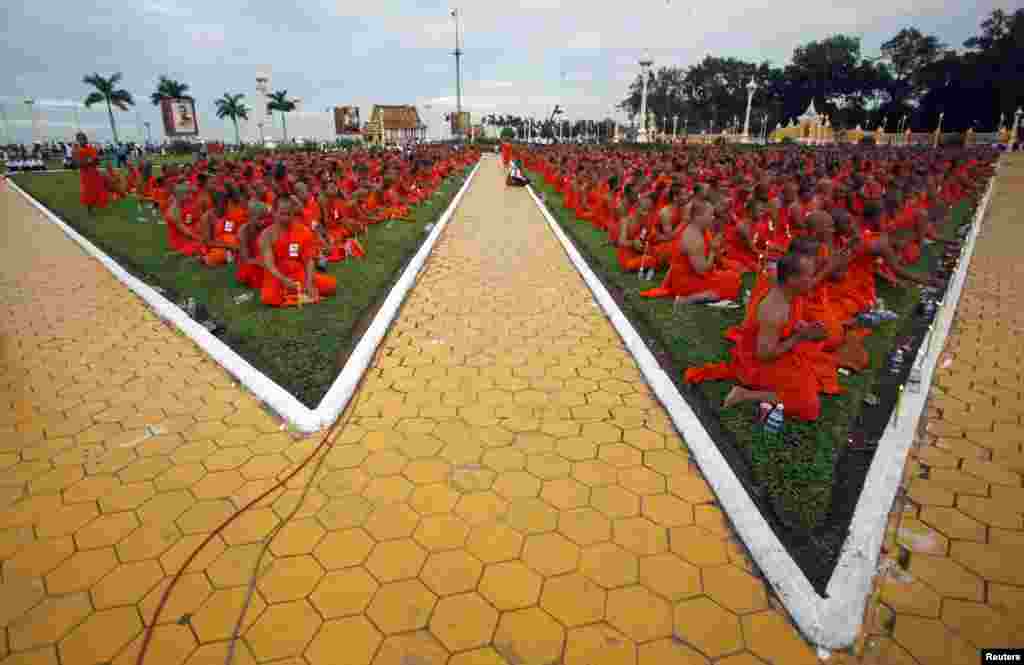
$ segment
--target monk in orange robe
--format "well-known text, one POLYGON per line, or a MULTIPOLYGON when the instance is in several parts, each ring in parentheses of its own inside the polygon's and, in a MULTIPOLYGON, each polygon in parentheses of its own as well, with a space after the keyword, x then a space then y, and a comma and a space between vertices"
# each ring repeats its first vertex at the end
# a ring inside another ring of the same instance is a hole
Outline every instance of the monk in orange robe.
POLYGON ((650 242, 653 232, 651 216, 652 212, 650 201, 643 201, 635 208, 632 214, 623 219, 619 225, 619 234, 615 241, 620 268, 625 272, 635 272, 649 268, 654 267, 656 260, 652 255, 650 242))
POLYGON ((840 390, 837 379, 823 374, 821 366, 837 368, 833 354, 822 351, 821 344, 827 333, 820 324, 808 322, 804 316, 802 296, 814 286, 816 266, 813 257, 791 252, 779 260, 777 268, 777 282, 749 312, 741 328, 737 344, 731 348, 731 361, 686 370, 684 377, 689 384, 711 380, 732 380, 738 383, 728 394, 723 404, 723 410, 747 402, 780 402, 784 404, 786 415, 804 421, 815 421, 820 415, 820 393, 837 394, 840 390))
POLYGON ((642 292, 642 297, 661 297, 674 296, 680 304, 702 303, 737 300, 741 286, 741 274, 736 270, 722 265, 721 254, 724 242, 721 233, 712 235, 714 217, 711 208, 705 205, 694 210, 694 217, 680 236, 679 249, 673 258, 669 271, 660 288, 642 292))
POLYGON ((108 203, 108 193, 104 184, 103 178, 99 171, 98 151, 93 146, 89 145, 85 134, 80 132, 77 136, 79 145, 75 148, 74 157, 75 162, 78 166, 80 174, 80 203, 87 208, 89 215, 93 214, 94 208, 105 208, 108 203))
POLYGON ((239 243, 238 234, 244 222, 243 210, 237 207, 231 207, 226 200, 221 199, 215 206, 205 213, 201 221, 202 229, 204 254, 203 259, 206 265, 212 267, 221 266, 234 261, 239 249, 239 243))
POLYGON ((164 213, 164 217, 168 234, 168 246, 173 251, 188 256, 193 256, 202 253, 202 238, 197 227, 197 217, 193 203, 189 199, 189 192, 188 185, 181 183, 176 186, 167 208, 164 213))
POLYGON ((254 199, 249 202, 247 217, 249 221, 238 230, 239 252, 237 260, 236 281, 242 284, 254 289, 259 289, 263 281, 263 271, 259 243, 260 235, 270 222, 270 211, 264 204, 254 199))
POLYGON ((279 307, 299 305, 303 302, 318 302, 321 297, 333 295, 337 290, 336 278, 316 271, 317 245, 314 233, 302 222, 301 213, 290 200, 284 199, 279 204, 274 223, 260 234, 260 244, 263 272, 263 283, 261 289, 261 299, 264 304, 279 307))

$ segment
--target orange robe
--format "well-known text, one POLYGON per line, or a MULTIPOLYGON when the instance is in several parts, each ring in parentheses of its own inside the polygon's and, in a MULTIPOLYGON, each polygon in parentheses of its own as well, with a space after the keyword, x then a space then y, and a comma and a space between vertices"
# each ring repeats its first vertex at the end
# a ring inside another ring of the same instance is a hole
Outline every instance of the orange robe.
POLYGON ((209 248, 206 252, 204 258, 206 265, 211 267, 224 265, 229 262, 229 255, 233 259, 239 245, 238 235, 245 212, 237 208, 229 211, 226 217, 217 220, 213 235, 215 241, 232 246, 231 250, 220 247, 209 248))
MULTIPOLYGON (((108 205, 109 196, 102 176, 97 165, 93 164, 88 166, 80 167, 80 203, 84 206, 92 208, 104 208, 108 205)), ((75 160, 80 164, 98 159, 98 151, 90 145, 76 147, 75 154, 75 160)))
MULTIPOLYGON (((317 256, 316 236, 299 220, 293 220, 287 229, 280 232, 272 248, 274 263, 277 270, 290 279, 295 280, 304 286, 306 278, 306 263, 317 256)), ((293 291, 279 280, 269 271, 264 270, 261 292, 261 299, 264 304, 278 307, 298 305, 298 293, 293 291)), ((321 296, 330 296, 336 292, 337 284, 335 277, 316 272, 313 276, 314 283, 321 296)))
MULTIPOLYGON (((692 267, 689 258, 677 243, 669 271, 660 287, 640 294, 645 297, 688 296, 710 291, 723 300, 738 300, 741 284, 741 274, 736 270, 716 265, 703 274, 698 272, 692 267)), ((711 250, 711 235, 709 230, 704 230, 703 234, 705 258, 709 255, 711 250)))
MULTIPOLYGON (((683 379, 690 384, 711 380, 733 380, 751 389, 774 392, 785 408, 786 415, 804 421, 815 421, 820 414, 820 394, 839 394, 841 390, 836 377, 838 368, 834 355, 823 351, 821 342, 801 341, 787 353, 769 362, 758 360, 756 353, 759 328, 757 304, 750 309, 737 335, 737 343, 731 350, 731 360, 725 363, 718 363, 687 369, 683 379)), ((797 297, 790 305, 789 320, 780 333, 783 341, 792 335, 798 322, 805 321, 803 300, 797 297)))

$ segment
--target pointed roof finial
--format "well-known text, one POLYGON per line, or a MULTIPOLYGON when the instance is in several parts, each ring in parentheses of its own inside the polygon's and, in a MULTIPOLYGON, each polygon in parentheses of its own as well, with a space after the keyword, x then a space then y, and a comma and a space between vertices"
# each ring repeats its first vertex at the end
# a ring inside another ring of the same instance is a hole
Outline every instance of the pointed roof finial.
POLYGON ((805 118, 814 118, 819 116, 815 108, 814 99, 812 98, 808 107, 804 114, 800 117, 805 118))

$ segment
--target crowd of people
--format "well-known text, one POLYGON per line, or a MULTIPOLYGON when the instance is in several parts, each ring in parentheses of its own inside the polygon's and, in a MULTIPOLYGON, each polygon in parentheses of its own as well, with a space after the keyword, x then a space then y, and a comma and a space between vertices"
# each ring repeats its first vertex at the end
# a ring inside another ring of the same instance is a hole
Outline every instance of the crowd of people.
POLYGON ((369 226, 388 220, 409 219, 412 208, 434 194, 445 178, 475 162, 480 154, 472 148, 460 149, 443 145, 419 146, 404 154, 352 150, 343 154, 287 153, 282 156, 234 160, 201 158, 189 164, 166 166, 158 173, 143 159, 129 162, 125 169, 115 170, 109 161, 101 168, 98 150, 81 134, 73 156, 80 173, 80 201, 91 213, 123 197, 135 197, 159 212, 167 231, 167 251, 198 259, 198 270, 233 264, 238 282, 258 291, 263 304, 280 307, 316 302, 336 292, 336 280, 325 271, 328 263, 366 257, 359 238, 369 226))
POLYGON ((563 197, 563 204, 580 221, 606 233, 622 271, 653 274, 665 270, 660 286, 641 292, 647 298, 674 298, 674 306, 740 307, 743 274, 756 273, 756 280, 746 299, 745 320, 724 333, 732 345, 730 361, 686 369, 685 381, 729 380, 735 383, 722 408, 750 402, 784 404, 786 414, 807 422, 819 418, 821 394, 839 394, 838 369, 863 370, 869 362, 862 342, 873 324, 867 313, 876 311, 876 279, 896 285, 942 288, 943 279, 911 269, 921 260, 923 245, 945 241, 938 233, 959 201, 973 196, 993 172, 994 150, 906 149, 852 147, 811 150, 788 148, 745 150, 721 146, 644 153, 631 149, 566 146, 521 148, 506 143, 501 149, 503 160, 538 174, 563 197))

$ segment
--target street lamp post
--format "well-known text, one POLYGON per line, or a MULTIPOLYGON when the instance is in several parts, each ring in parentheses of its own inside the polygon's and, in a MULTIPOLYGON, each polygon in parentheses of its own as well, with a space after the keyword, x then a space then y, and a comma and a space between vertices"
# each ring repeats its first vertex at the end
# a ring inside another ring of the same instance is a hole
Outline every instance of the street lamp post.
POLYGON ((749 134, 750 122, 750 118, 752 107, 752 100, 755 92, 758 87, 753 76, 746 86, 748 97, 744 127, 744 142, 749 142, 750 138, 749 134))
POLYGON ((933 147, 938 148, 940 143, 942 130, 942 126, 944 117, 944 112, 940 112, 938 120, 938 124, 936 130, 933 147))
POLYGON ((455 19, 456 33, 456 45, 453 54, 456 60, 456 91, 457 95, 456 116, 456 121, 455 126, 458 130, 459 137, 463 135, 462 120, 461 73, 461 58, 462 54, 461 45, 461 39, 459 15, 459 9, 453 9, 450 15, 455 19))
POLYGON ((639 143, 648 143, 647 110, 647 102, 648 72, 654 63, 649 54, 645 53, 639 62, 642 70, 642 87, 640 117, 641 115, 641 127, 639 131, 638 140, 639 143))
POLYGON ((147 137, 147 145, 152 144, 151 131, 151 122, 147 121, 144 124, 146 129, 147 137))
POLYGON ((265 143, 263 131, 264 124, 262 121, 257 123, 258 131, 259 129, 260 143, 260 147, 264 147, 265 143))
POLYGON ((673 115, 673 136, 674 142, 678 138, 678 114, 673 115))

